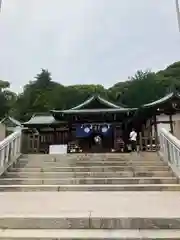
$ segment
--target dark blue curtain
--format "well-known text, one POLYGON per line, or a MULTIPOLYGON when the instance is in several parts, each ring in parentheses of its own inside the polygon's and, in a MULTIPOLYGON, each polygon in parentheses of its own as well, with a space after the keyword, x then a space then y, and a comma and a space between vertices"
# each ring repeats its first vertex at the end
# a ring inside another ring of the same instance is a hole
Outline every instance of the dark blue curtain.
POLYGON ((88 137, 93 133, 98 134, 102 134, 104 136, 108 136, 112 134, 112 126, 104 124, 100 125, 98 125, 98 128, 90 125, 77 125, 76 128, 76 137, 78 137, 83 138, 88 137))
POLYGON ((92 129, 91 128, 86 126, 79 125, 77 126, 76 127, 76 137, 81 137, 82 138, 89 137, 91 135, 92 131, 92 129))

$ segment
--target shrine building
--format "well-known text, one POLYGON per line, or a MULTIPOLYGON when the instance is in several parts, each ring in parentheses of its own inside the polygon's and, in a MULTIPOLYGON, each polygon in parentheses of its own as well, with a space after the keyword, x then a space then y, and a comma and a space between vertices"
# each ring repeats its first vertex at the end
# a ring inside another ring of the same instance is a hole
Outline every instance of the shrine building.
POLYGON ((62 110, 52 110, 48 113, 34 114, 28 122, 23 123, 23 144, 26 153, 48 153, 50 145, 66 145, 68 154, 78 152, 87 153, 92 152, 96 153, 105 152, 129 152, 129 134, 133 127, 138 133, 137 143, 141 151, 154 151, 158 150, 159 144, 158 136, 160 127, 164 127, 180 138, 180 94, 176 92, 173 92, 158 100, 144 105, 139 108, 129 108, 115 104, 97 95, 91 97, 82 103, 70 109, 62 110), (98 139, 100 139, 101 144, 97 144, 98 139))

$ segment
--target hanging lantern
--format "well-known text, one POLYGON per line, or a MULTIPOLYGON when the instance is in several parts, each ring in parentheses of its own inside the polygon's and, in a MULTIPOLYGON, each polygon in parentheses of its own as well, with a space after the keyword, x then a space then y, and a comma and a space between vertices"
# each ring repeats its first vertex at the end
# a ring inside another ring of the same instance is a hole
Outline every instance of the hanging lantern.
POLYGON ((103 126, 105 127, 101 127, 103 128, 101 129, 103 133, 106 133, 108 131, 108 127, 107 126, 103 126))
POLYGON ((89 133, 90 132, 90 128, 89 127, 85 127, 84 130, 84 132, 89 133))

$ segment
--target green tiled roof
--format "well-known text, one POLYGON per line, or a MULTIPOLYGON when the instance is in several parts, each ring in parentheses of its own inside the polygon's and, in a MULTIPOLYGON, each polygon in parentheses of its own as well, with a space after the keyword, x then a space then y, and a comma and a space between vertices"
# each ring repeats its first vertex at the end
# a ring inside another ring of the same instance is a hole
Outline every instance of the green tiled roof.
POLYGON ((7 117, 6 117, 0 121, 0 123, 2 123, 6 121, 7 119, 13 123, 13 124, 17 126, 21 126, 21 123, 17 120, 9 116, 7 117))
POLYGON ((122 107, 110 102, 99 96, 92 96, 92 97, 88 99, 79 105, 70 109, 66 110, 51 110, 51 113, 54 114, 83 114, 90 113, 94 114, 99 113, 119 113, 132 111, 137 109, 135 108, 130 108, 122 107), (92 108, 88 105, 94 101, 96 101, 100 103, 101 105, 101 107, 92 108), (106 107, 102 109, 102 105, 106 107), (89 109, 88 107, 89 106, 89 109))
POLYGON ((121 107, 117 105, 108 101, 103 98, 99 96, 93 96, 91 97, 82 103, 78 105, 77 106, 70 109, 71 110, 80 110, 80 109, 85 107, 89 105, 91 102, 96 101, 97 101, 102 104, 109 108, 115 108, 113 109, 119 108, 121 107))
POLYGON ((34 125, 43 124, 45 125, 58 123, 54 118, 52 115, 33 115, 30 120, 22 124, 25 125, 34 125))
POLYGON ((178 93, 170 93, 165 96, 153 102, 146 104, 145 103, 142 107, 148 108, 149 107, 158 106, 156 105, 162 104, 174 98, 176 98, 180 99, 180 94, 178 93))

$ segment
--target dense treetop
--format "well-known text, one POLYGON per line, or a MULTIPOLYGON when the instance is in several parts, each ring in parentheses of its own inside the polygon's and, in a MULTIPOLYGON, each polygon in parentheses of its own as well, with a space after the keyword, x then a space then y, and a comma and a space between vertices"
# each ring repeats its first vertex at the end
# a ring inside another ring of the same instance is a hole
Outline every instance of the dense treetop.
POLYGON ((105 88, 101 85, 79 85, 65 86, 59 83, 53 81, 53 78, 50 72, 46 69, 42 69, 40 73, 36 76, 34 80, 25 85, 22 93, 18 94, 12 92, 8 89, 10 86, 9 82, 0 80, 0 119, 1 119, 8 114, 22 121, 27 120, 35 113, 40 112, 47 112, 53 109, 65 109, 70 108, 80 103, 89 97, 94 94, 98 94, 107 99, 120 105, 124 105, 130 107, 138 107, 144 104, 158 99, 164 96, 165 94, 174 89, 178 89, 180 92, 180 62, 176 62, 159 72, 145 71, 138 70, 135 76, 129 77, 127 81, 125 79, 108 89, 105 88))

